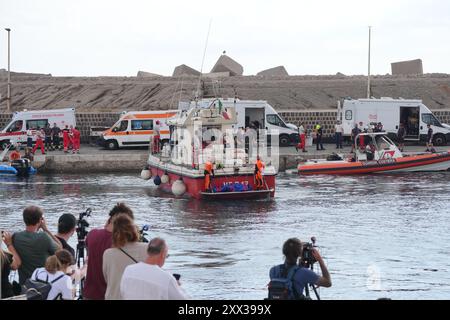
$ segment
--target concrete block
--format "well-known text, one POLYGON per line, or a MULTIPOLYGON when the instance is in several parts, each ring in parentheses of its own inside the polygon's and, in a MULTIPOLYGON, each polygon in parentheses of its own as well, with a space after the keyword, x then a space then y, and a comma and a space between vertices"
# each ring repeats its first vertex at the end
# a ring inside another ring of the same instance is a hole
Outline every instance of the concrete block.
POLYGON ((190 76, 199 76, 200 74, 200 72, 184 64, 183 64, 176 67, 175 68, 173 72, 173 77, 177 77, 185 75, 190 76))
POLYGON ((417 60, 403 61, 399 62, 391 63, 392 73, 394 75, 400 75, 417 74, 422 75, 423 73, 423 69, 422 60, 420 59, 415 59, 417 60))
POLYGON ((219 78, 230 77, 230 72, 226 71, 228 72, 224 72, 206 73, 202 74, 202 77, 205 78, 210 78, 215 79, 219 78))
POLYGON ((142 71, 138 71, 137 76, 139 78, 147 78, 162 77, 161 75, 156 74, 142 71))
POLYGON ((241 76, 243 73, 243 67, 237 62, 231 58, 224 54, 220 56, 220 57, 214 66, 211 71, 211 73, 222 72, 229 72, 231 76, 241 76))
POLYGON ((257 76, 271 77, 272 76, 289 76, 289 75, 284 66, 280 66, 276 67, 264 70, 257 73, 257 76))

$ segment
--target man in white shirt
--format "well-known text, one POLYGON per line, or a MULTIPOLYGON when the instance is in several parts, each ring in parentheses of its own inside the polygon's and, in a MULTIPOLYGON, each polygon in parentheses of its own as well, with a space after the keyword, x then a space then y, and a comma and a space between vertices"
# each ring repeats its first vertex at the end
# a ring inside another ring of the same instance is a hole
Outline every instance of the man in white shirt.
POLYGON ((153 146, 152 153, 159 153, 160 149, 160 121, 158 120, 156 120, 155 124, 153 127, 153 146))
POLYGON ((120 286, 121 295, 124 300, 185 300, 189 298, 184 292, 177 281, 172 274, 162 269, 168 254, 168 247, 165 241, 160 238, 154 238, 149 243, 147 250, 148 257, 145 262, 141 262, 128 266, 125 270, 123 274, 120 286))
POLYGON ((337 121, 336 126, 335 124, 335 129, 336 147, 338 149, 342 149, 342 143, 343 131, 344 133, 343 127, 340 121, 337 121))

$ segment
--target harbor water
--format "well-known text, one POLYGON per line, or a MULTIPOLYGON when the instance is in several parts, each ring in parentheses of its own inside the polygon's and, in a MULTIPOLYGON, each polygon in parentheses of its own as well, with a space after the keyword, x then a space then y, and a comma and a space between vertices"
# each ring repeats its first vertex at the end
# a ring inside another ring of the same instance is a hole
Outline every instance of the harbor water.
MULTIPOLYGON (((134 210, 137 224, 150 226, 147 237, 161 236, 168 241, 170 255, 164 268, 180 274, 183 287, 193 299, 264 299, 267 295, 268 274, 270 267, 283 261, 281 246, 288 237, 296 237, 306 242, 314 235, 331 274, 333 286, 319 290, 322 299, 450 299, 450 172, 436 173, 353 176, 322 176, 300 177, 296 175, 283 174, 278 176, 275 199, 268 201, 210 202, 176 198, 160 192, 152 182, 139 179, 137 174, 69 175, 38 175, 27 180, 0 177, 0 229, 18 231, 23 229, 22 211, 25 206, 33 204, 43 207, 50 230, 55 231, 58 217, 65 212, 77 215, 88 207, 92 208, 92 216, 88 218, 91 228, 104 226, 110 208, 119 201, 124 201, 134 210)), ((76 234, 69 242, 76 247, 76 234)))

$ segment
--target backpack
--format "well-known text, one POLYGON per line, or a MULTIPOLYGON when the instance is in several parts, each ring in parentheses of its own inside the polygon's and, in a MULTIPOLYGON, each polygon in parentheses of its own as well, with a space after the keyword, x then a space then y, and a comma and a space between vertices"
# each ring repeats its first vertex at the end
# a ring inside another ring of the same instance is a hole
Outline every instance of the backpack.
POLYGON ((293 282, 296 272, 301 268, 298 266, 293 266, 286 270, 286 265, 282 264, 273 268, 270 272, 271 280, 268 285, 268 300, 294 300, 301 299, 301 297, 296 290, 293 282), (276 268, 280 271, 278 273, 276 268), (272 273, 273 270, 275 274, 272 273))
MULTIPOLYGON (((61 275, 52 281, 48 283, 48 273, 46 276, 46 281, 37 278, 39 273, 36 273, 35 280, 27 279, 24 284, 24 293, 26 296, 27 300, 47 300, 49 292, 51 291, 52 285, 54 283, 65 276, 65 274, 61 275)), ((56 299, 61 295, 59 295, 55 297, 55 301, 56 299)))

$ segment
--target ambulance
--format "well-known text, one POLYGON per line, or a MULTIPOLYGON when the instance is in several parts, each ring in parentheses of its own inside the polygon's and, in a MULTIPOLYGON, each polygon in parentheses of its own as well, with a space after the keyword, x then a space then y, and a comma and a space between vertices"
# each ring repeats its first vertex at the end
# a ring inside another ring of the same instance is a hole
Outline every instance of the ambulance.
MULTIPOLYGON (((42 110, 30 111, 25 110, 13 113, 12 120, 0 132, 0 148, 4 149, 5 146, 11 142, 17 143, 26 144, 27 140, 27 129, 34 129, 43 128, 48 124, 52 127, 56 124, 60 129, 64 129, 66 125, 76 127, 75 108, 67 108, 65 109, 42 110)), ((33 140, 35 140, 35 136, 33 136, 33 140)))
POLYGON ((345 99, 342 105, 338 102, 338 120, 342 120, 344 132, 344 136, 350 136, 354 125, 362 122, 365 127, 381 122, 389 137, 394 140, 397 138, 397 133, 400 123, 404 124, 406 132, 405 140, 418 142, 426 140, 428 130, 427 125, 429 124, 433 131, 433 144, 439 146, 446 145, 450 140, 450 126, 439 121, 428 107, 421 100, 401 99, 394 99, 390 97, 382 97, 379 99, 353 99, 349 98, 345 99))
POLYGON ((170 135, 169 128, 167 124, 167 120, 177 115, 178 110, 163 110, 159 111, 137 111, 123 112, 119 120, 110 128, 102 133, 100 141, 100 145, 110 150, 126 147, 144 146, 148 147, 150 143, 150 140, 156 121, 160 121, 160 139, 163 145, 164 144, 169 141, 170 135))
POLYGON ((237 113, 237 120, 236 129, 242 127, 258 128, 267 130, 268 134, 273 135, 275 131, 279 137, 279 145, 283 147, 297 144, 299 141, 298 127, 293 124, 285 122, 271 105, 267 101, 261 100, 249 100, 213 98, 206 98, 198 101, 184 102, 179 102, 179 110, 186 110, 193 107, 197 104, 202 108, 207 108, 213 103, 221 103, 225 109, 228 106, 235 108, 237 113))

